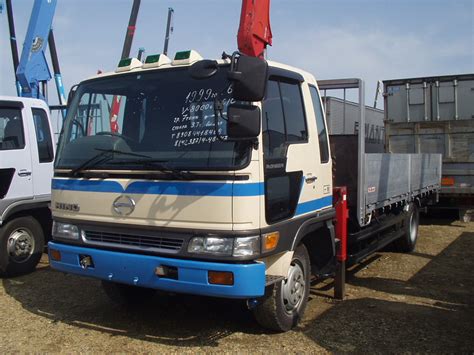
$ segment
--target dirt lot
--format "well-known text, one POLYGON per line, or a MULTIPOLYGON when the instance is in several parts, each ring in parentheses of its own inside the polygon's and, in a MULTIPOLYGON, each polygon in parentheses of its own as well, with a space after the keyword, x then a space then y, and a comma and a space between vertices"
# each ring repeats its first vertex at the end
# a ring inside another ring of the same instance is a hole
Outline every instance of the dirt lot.
POLYGON ((297 329, 284 334, 274 334, 260 329, 241 303, 200 297, 157 295, 152 302, 132 309, 113 305, 104 294, 98 281, 63 274, 49 269, 46 256, 35 273, 22 277, 1 280, 0 297, 0 353, 25 352, 158 352, 235 351, 270 352, 465 352, 474 351, 474 248, 474 223, 430 220, 420 227, 420 237, 416 251, 412 254, 378 253, 365 262, 349 271, 347 283, 347 299, 343 302, 333 301, 330 281, 313 285, 305 319, 297 329))

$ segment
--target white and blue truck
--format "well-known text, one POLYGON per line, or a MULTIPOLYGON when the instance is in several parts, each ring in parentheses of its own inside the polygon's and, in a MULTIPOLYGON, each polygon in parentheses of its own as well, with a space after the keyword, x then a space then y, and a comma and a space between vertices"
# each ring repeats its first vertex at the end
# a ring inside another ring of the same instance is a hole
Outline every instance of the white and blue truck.
MULTIPOLYGON (((317 82, 311 74, 299 69, 249 56, 235 54, 219 60, 205 60, 194 50, 177 52, 172 60, 164 55, 149 55, 143 63, 135 58, 123 59, 114 72, 102 74, 80 83, 69 101, 68 112, 60 139, 52 184, 53 241, 49 242, 49 256, 52 269, 102 280, 105 291, 114 300, 140 302, 157 290, 246 300, 261 326, 284 332, 295 326, 303 314, 309 293, 311 275, 322 277, 334 274, 337 265, 344 265, 344 258, 337 258, 338 250, 347 246, 347 264, 355 263, 391 242, 404 252, 413 250, 417 237, 420 207, 436 201, 441 179, 441 156, 434 154, 365 154, 364 139, 340 136, 330 143, 317 82), (335 230, 347 216, 336 217, 333 187, 346 185, 349 193, 341 197, 350 208, 347 241, 337 237, 335 230), (337 168, 334 173, 332 155, 336 155, 337 168)), ((319 82, 327 89, 348 85, 362 89, 363 81, 351 80, 344 82, 319 82)), ((363 108, 360 123, 364 128, 363 108)))
POLYGON ((50 183, 53 173, 54 152, 56 148, 52 132, 49 108, 43 100, 16 97, 0 96, 0 276, 13 276, 33 271, 38 263, 43 253, 45 245, 51 234, 51 213, 49 206, 51 196, 50 183))

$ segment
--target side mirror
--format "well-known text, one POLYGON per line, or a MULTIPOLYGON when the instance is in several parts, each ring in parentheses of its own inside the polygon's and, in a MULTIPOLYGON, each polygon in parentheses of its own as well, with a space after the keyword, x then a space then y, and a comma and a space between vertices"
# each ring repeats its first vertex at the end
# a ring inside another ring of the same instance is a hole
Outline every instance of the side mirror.
POLYGON ((248 140, 257 138, 260 133, 260 108, 252 105, 233 104, 228 107, 227 114, 227 135, 230 140, 248 140))
POLYGON ((238 101, 260 101, 264 98, 268 71, 268 64, 264 59, 242 55, 236 58, 232 58, 235 62, 229 74, 229 78, 233 83, 233 98, 238 101))

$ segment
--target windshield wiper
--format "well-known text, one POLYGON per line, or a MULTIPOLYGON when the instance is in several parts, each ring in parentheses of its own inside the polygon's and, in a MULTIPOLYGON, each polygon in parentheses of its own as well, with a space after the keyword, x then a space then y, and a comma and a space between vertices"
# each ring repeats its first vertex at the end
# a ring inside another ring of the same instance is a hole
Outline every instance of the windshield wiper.
POLYGON ((84 162, 79 166, 75 168, 70 171, 70 175, 75 177, 82 171, 87 168, 91 168, 99 164, 112 159, 115 153, 116 154, 134 156, 140 157, 151 158, 150 156, 128 152, 112 149, 105 149, 95 148, 99 153, 84 162))
POLYGON ((167 160, 153 159, 141 159, 137 160, 127 160, 121 161, 111 162, 111 164, 126 164, 141 165, 152 168, 161 172, 169 174, 175 178, 180 179, 188 179, 192 177, 192 173, 182 171, 177 169, 175 169, 166 164, 168 162, 167 160))

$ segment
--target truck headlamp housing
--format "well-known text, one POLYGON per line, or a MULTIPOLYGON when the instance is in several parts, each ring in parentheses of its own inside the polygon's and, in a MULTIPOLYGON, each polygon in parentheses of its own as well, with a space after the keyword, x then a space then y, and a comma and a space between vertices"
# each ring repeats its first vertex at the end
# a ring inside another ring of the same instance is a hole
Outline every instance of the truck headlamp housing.
POLYGON ((260 236, 251 236, 249 237, 243 237, 235 238, 234 246, 233 251, 233 256, 250 256, 257 255, 260 250, 260 236))
POLYGON ((233 238, 229 237, 203 236, 201 237, 196 237, 192 238, 188 246, 188 253, 207 254, 222 256, 234 256, 238 257, 243 256, 250 256, 257 255, 260 250, 260 236, 242 237, 233 238))
POLYGON ((63 239, 71 239, 75 240, 79 239, 80 233, 79 228, 76 226, 72 224, 65 223, 54 221, 53 222, 52 231, 52 235, 54 239, 58 238, 63 239))

